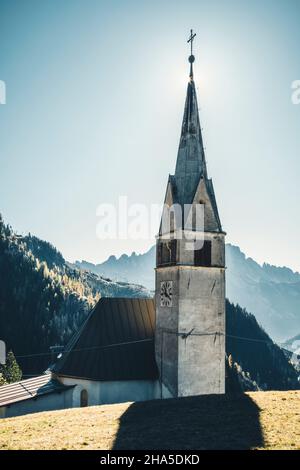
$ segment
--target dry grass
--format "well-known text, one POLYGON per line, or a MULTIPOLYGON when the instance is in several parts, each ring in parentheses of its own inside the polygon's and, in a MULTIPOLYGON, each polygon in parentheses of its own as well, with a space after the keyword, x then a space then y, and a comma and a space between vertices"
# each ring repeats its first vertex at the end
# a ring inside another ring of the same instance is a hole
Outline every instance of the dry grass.
POLYGON ((111 405, 47 412, 0 420, 0 449, 154 449, 246 449, 250 448, 261 449, 300 449, 300 391, 291 391, 287 392, 256 392, 233 398, 212 396, 187 398, 182 399, 111 405))
POLYGON ((254 392, 248 394, 260 409, 259 414, 259 420, 262 432, 264 443, 262 448, 272 450, 270 449, 300 450, 300 391, 290 391, 288 392, 254 392))

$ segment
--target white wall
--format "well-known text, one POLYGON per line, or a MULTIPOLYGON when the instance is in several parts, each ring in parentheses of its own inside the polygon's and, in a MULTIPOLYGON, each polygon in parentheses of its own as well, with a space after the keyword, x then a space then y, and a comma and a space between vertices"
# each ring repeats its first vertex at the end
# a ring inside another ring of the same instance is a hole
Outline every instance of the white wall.
POLYGON ((75 385, 75 387, 66 391, 47 395, 22 401, 5 407, 0 407, 0 418, 14 417, 31 413, 56 410, 75 407, 80 407, 81 390, 87 390, 88 394, 88 405, 94 405, 118 403, 132 401, 144 401, 161 398, 161 389, 158 381, 145 380, 117 381, 104 382, 62 377, 57 377, 64 385, 75 385))
POLYGON ((8 406, 0 408, 0 417, 4 418, 17 416, 44 411, 49 411, 68 408, 72 407, 73 393, 73 389, 70 389, 63 392, 58 393, 54 393, 18 402, 8 406))
POLYGON ((144 380, 114 381, 93 381, 89 380, 64 377, 57 377, 64 385, 77 385, 73 390, 72 407, 80 407, 80 399, 81 391, 85 389, 88 393, 88 405, 111 404, 132 401, 145 401, 160 398, 161 394, 160 385, 158 381, 144 380))

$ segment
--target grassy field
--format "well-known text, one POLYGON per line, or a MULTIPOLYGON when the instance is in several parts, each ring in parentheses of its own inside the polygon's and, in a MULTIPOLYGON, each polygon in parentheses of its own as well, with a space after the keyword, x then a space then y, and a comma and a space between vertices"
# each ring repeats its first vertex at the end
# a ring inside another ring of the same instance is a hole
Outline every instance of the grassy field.
POLYGON ((153 449, 300 449, 300 391, 291 391, 287 392, 258 392, 248 393, 240 397, 209 396, 146 402, 99 406, 40 413, 14 418, 0 420, 0 449, 153 449))

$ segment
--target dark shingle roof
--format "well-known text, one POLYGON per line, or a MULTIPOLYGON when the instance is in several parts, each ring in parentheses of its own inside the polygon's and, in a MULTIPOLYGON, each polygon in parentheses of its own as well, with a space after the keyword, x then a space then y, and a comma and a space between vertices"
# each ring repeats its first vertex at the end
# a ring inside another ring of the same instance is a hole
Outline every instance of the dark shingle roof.
POLYGON ((151 380, 157 378, 158 373, 155 358, 154 342, 155 314, 154 303, 152 299, 108 298, 101 298, 81 328, 66 348, 66 352, 53 368, 54 372, 59 375, 71 377, 105 381, 122 380, 151 380))
POLYGON ((45 374, 34 378, 28 379, 8 385, 4 385, 0 387, 0 407, 10 405, 14 403, 38 397, 44 395, 52 393, 61 392, 69 389, 71 386, 66 386, 62 384, 58 381, 51 378, 51 374, 45 374))

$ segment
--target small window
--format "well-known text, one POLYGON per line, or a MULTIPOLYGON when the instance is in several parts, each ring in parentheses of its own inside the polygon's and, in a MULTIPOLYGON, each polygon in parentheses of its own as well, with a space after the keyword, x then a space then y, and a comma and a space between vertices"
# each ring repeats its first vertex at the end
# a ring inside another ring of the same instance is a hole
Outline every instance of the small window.
POLYGON ((202 248, 198 250, 195 250, 194 255, 194 265, 197 266, 210 267, 211 265, 211 241, 205 240, 202 248))
POLYGON ((83 389, 81 392, 80 397, 80 406, 83 407, 87 407, 88 405, 88 394, 87 390, 83 389))
POLYGON ((176 264, 177 254, 177 239, 173 239, 168 241, 158 243, 157 248, 157 266, 172 265, 176 264))
POLYGON ((176 264, 177 256, 177 241, 176 239, 172 239, 170 243, 170 260, 171 264, 176 264))

